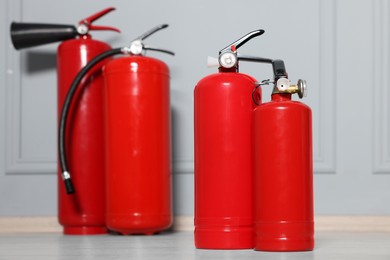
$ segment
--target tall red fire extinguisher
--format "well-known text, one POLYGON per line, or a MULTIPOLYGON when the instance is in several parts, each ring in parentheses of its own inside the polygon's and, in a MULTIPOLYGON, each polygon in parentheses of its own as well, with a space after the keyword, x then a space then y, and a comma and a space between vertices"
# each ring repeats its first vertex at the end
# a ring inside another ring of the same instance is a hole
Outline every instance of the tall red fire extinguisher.
MULTIPOLYGON (((239 55, 236 50, 251 39, 264 33, 264 30, 256 30, 246 35, 219 52, 219 72, 208 76, 200 80, 194 89, 194 124, 195 130, 194 134, 195 148, 195 217, 194 222, 195 226, 194 235, 196 248, 209 249, 240 249, 253 248, 253 204, 252 141, 252 112, 255 106, 251 99, 256 80, 252 77, 238 72, 238 60, 244 60, 253 61, 250 57, 239 55)), ((261 89, 257 88, 255 94, 257 102, 261 103, 261 89)))
MULTIPOLYGON (((306 82, 300 79, 296 85, 291 84, 288 78, 283 61, 279 60, 272 61, 274 69, 275 78, 271 101, 257 106, 253 113, 254 121, 253 128, 254 145, 255 185, 254 215, 255 231, 255 249, 267 251, 301 251, 312 250, 314 246, 313 188, 312 137, 312 127, 311 110, 306 104, 291 100, 291 95, 297 93, 301 99, 305 95, 306 87, 306 82)), ((262 82, 263 85, 270 82, 262 82)))
MULTIPOLYGON (((99 63, 112 56, 122 54, 126 56, 114 59, 105 64, 103 68, 105 105, 106 173, 106 224, 109 229, 124 234, 152 234, 169 228, 172 223, 171 188, 170 96, 169 81, 169 69, 165 63, 157 59, 143 56, 146 50, 158 51, 173 55, 173 52, 144 45, 143 41, 152 34, 168 26, 164 24, 154 28, 132 41, 129 47, 112 49, 99 55, 90 62, 81 70, 72 83, 67 96, 70 101, 63 109, 61 118, 65 118, 70 108, 73 97, 82 78, 99 63)), ((60 148, 66 143, 65 136, 60 134, 60 148)), ((60 133, 65 131, 66 119, 60 126, 60 133)), ((61 163, 66 169, 66 158, 61 163)))
MULTIPOLYGON (((104 149, 103 92, 103 80, 100 65, 83 78, 82 89, 76 93, 77 102, 70 109, 67 120, 70 126, 66 132, 60 132, 59 139, 68 135, 67 149, 61 146, 62 151, 58 154, 60 161, 64 159, 63 154, 68 154, 68 168, 58 168, 58 216, 60 224, 64 226, 64 234, 99 234, 106 233, 105 220, 104 185, 104 149), (72 172, 72 180, 70 173, 70 168, 72 172), (73 194, 76 188, 77 192, 73 194)), ((90 60, 99 54, 111 49, 109 45, 103 42, 92 39, 89 30, 105 30, 120 31, 112 27, 91 25, 95 20, 115 9, 108 8, 80 21, 78 26, 69 25, 18 23, 11 23, 11 35, 13 43, 16 49, 26 48, 53 42, 62 41, 57 50, 58 104, 59 123, 63 121, 61 114, 62 107, 70 101, 65 96, 74 77, 90 60)))

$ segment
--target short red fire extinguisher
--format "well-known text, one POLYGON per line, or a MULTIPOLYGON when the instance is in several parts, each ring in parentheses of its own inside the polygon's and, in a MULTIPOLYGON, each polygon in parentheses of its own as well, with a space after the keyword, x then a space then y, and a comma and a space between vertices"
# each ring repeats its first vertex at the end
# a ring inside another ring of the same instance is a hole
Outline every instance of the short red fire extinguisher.
MULTIPOLYGON (((68 138, 67 149, 60 152, 59 157, 63 161, 63 154, 68 154, 68 168, 58 168, 58 215, 59 221, 64 227, 64 234, 97 234, 106 233, 105 220, 104 185, 104 149, 103 92, 103 80, 101 72, 101 64, 83 78, 82 89, 76 93, 76 102, 71 108, 67 117, 69 127, 66 132, 61 132, 59 138, 66 136, 73 138, 68 138), (72 180, 69 176, 70 168, 72 172, 72 180), (76 188, 78 193, 72 194, 76 188)), ((89 30, 110 30, 119 32, 117 28, 91 25, 95 20, 115 9, 107 8, 87 18, 81 20, 78 26, 70 25, 21 23, 11 23, 11 36, 15 49, 26 48, 53 42, 64 41, 58 46, 57 57, 58 97, 58 108, 59 122, 62 122, 61 113, 62 107, 69 102, 65 97, 71 83, 76 74, 93 58, 99 54, 111 49, 109 45, 103 42, 92 39, 89 30)))
MULTIPOLYGON (((237 49, 251 39, 264 33, 264 30, 256 30, 246 35, 219 52, 219 72, 205 77, 199 81, 194 90, 194 114, 195 168, 195 217, 194 221, 195 227, 194 236, 196 248, 209 249, 246 249, 253 248, 253 184, 252 151, 252 112, 255 106, 252 100, 252 93, 256 80, 251 76, 238 72, 238 60, 253 61, 249 57, 237 54, 237 49)), ((257 88, 255 94, 257 102, 261 103, 261 89, 257 88)))
MULTIPOLYGON (((71 101, 64 106, 61 118, 65 118, 69 110, 73 96, 82 78, 99 63, 113 55, 122 54, 126 55, 108 62, 103 66, 105 108, 104 113, 105 117, 106 163, 106 224, 109 229, 124 234, 152 234, 169 228, 172 223, 171 188, 171 158, 169 69, 165 63, 157 59, 144 56, 146 50, 158 51, 174 55, 174 53, 166 50, 145 46, 143 41, 152 34, 168 26, 164 24, 154 28, 132 41, 129 47, 112 49, 97 56, 81 70, 72 83, 66 97, 71 101)), ((65 136, 60 134, 60 148, 66 144, 65 136)), ((60 133, 65 131, 66 121, 60 123, 60 133)), ((66 160, 62 160, 62 167, 66 170, 66 160)))
MULTIPOLYGON (((306 82, 300 79, 295 86, 288 79, 283 60, 272 60, 275 76, 272 100, 258 105, 253 113, 254 121, 253 125, 255 178, 254 187, 255 191, 254 210, 255 249, 266 251, 305 251, 314 249, 313 186, 312 139, 312 127, 311 110, 306 104, 291 100, 291 95, 297 93, 301 99, 306 93, 306 82)), ((262 81, 262 85, 271 83, 268 81, 262 81)))

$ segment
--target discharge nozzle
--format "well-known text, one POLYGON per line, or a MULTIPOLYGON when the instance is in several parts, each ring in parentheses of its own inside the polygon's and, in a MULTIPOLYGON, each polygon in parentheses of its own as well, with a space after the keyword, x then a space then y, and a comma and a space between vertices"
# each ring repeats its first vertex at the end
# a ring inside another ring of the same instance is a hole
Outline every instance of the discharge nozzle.
POLYGON ((86 35, 92 30, 108 30, 120 32, 117 28, 106 26, 99 26, 91 24, 97 19, 116 9, 111 7, 103 10, 86 18, 81 20, 77 26, 73 25, 52 24, 38 23, 26 23, 12 22, 10 30, 11 34, 11 38, 14 48, 18 50, 20 49, 42 45, 50 43, 62 41, 86 35))

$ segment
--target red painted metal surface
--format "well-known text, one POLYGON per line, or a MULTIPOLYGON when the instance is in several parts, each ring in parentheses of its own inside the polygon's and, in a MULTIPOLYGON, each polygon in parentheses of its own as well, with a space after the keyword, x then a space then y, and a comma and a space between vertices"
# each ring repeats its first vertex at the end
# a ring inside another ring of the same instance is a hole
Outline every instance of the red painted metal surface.
POLYGON ((109 229, 124 234, 152 234, 169 228, 172 223, 171 188, 170 100, 169 79, 169 70, 165 63, 153 58, 140 56, 129 56, 115 59, 107 64, 104 69, 106 108, 105 112, 106 122, 106 151, 107 172, 106 177, 107 225, 109 229))
MULTIPOLYGON (((252 153, 252 112, 254 108, 252 97, 255 79, 247 75, 235 72, 220 72, 206 77, 199 81, 194 92, 195 158, 195 244, 196 248, 213 249, 236 249, 253 248, 253 190, 252 153)), ((259 88, 258 102, 261 102, 261 89, 259 88)))
POLYGON ((312 138, 312 131, 311 108, 299 102, 291 101, 291 94, 273 94, 271 102, 264 103, 256 108, 254 112, 254 124, 255 202, 255 249, 267 251, 299 251, 312 250, 314 246, 313 192, 312 138))
MULTIPOLYGON (((103 80, 101 72, 101 66, 96 66, 85 78, 75 95, 75 100, 71 107, 68 119, 68 126, 66 134, 67 146, 67 154, 74 184, 77 192, 72 195, 67 195, 61 177, 61 169, 58 170, 58 216, 60 224, 64 226, 64 234, 101 234, 107 232, 105 227, 104 178, 104 144, 103 97, 103 80)), ((82 67, 95 56, 112 48, 104 42, 93 40, 88 36, 63 42, 58 48, 57 64, 58 82, 58 114, 60 114, 68 90, 74 78, 82 67)))

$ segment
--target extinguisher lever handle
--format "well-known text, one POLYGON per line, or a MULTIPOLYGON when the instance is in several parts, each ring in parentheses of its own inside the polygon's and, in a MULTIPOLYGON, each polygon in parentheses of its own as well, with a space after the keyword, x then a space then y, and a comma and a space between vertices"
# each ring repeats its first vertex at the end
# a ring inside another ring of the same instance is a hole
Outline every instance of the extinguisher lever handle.
POLYGON ((261 29, 250 32, 239 39, 222 49, 219 53, 220 54, 227 51, 231 50, 233 46, 234 51, 235 50, 239 48, 247 42, 255 37, 262 35, 265 31, 261 29))
POLYGON ((143 42, 143 40, 160 30, 168 27, 168 24, 162 24, 153 28, 136 38, 136 39, 132 41, 129 47, 124 47, 123 49, 124 53, 129 53, 133 55, 142 55, 144 50, 148 50, 161 52, 172 55, 175 55, 174 52, 168 50, 146 46, 143 42))
POLYGON ((148 46, 144 46, 143 50, 144 48, 144 50, 148 50, 160 52, 165 53, 171 55, 173 55, 174 57, 175 53, 173 52, 168 50, 157 48, 150 47, 148 46))
POLYGON ((141 41, 145 39, 151 35, 157 32, 158 31, 168 27, 168 24, 162 24, 160 25, 159 25, 153 28, 136 38, 135 40, 141 40, 141 41))
POLYGON ((120 32, 120 30, 116 28, 108 26, 98 26, 92 25, 93 22, 104 15, 116 9, 112 7, 109 7, 93 15, 81 20, 77 28, 79 35, 83 35, 87 34, 90 30, 109 30, 113 31, 120 32))
POLYGON ((81 20, 79 23, 80 24, 90 24, 99 18, 112 11, 116 9, 113 7, 109 7, 90 16, 81 20))

